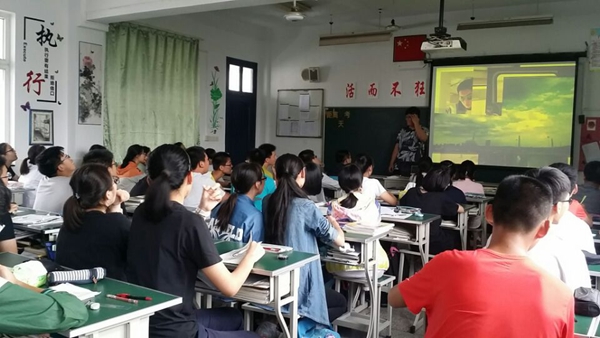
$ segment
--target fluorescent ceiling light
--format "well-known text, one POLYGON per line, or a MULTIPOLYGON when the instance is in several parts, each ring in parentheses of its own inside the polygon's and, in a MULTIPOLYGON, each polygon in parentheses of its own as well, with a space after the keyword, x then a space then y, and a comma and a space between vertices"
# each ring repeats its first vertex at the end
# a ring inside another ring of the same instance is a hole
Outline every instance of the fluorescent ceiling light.
POLYGON ((378 42, 389 41, 392 36, 392 32, 388 31, 377 31, 375 32, 370 32, 350 34, 336 35, 331 35, 321 36, 319 42, 319 46, 328 46, 335 45, 354 44, 363 43, 378 42))
POLYGON ((545 25, 553 23, 553 15, 541 15, 539 16, 531 16, 508 18, 497 20, 477 20, 460 23, 457 26, 457 30, 464 30, 485 29, 494 28, 517 27, 522 26, 545 25))

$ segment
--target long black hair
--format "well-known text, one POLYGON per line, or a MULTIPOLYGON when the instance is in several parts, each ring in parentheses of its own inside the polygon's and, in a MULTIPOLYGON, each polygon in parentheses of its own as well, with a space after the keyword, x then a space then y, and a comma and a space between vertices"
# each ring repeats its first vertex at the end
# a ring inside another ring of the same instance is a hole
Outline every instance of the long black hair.
POLYGON ((363 180, 363 174, 360 168, 357 165, 351 164, 343 167, 340 171, 338 175, 339 184, 341 189, 349 195, 341 201, 340 205, 345 208, 354 208, 358 201, 357 197, 352 192, 361 188, 363 180))
POLYGON ((355 161, 355 165, 359 168, 363 175, 366 173, 369 168, 373 166, 373 158, 366 154, 357 154, 356 157, 355 161))
POLYGON ((464 180, 467 178, 471 179, 469 180, 474 180, 474 175, 476 168, 476 166, 474 162, 470 160, 464 160, 458 167, 454 175, 454 179, 459 180, 464 180))
POLYGON ((282 245, 285 243, 285 235, 287 228, 287 213, 293 198, 307 198, 306 194, 297 183, 296 179, 303 169, 304 165, 303 161, 298 157, 292 154, 285 154, 277 158, 275 165, 275 169, 277 181, 277 188, 268 201, 265 216, 265 242, 282 245))
POLYGON ((305 164, 306 171, 305 178, 305 182, 302 188, 302 190, 306 192, 306 194, 310 196, 319 195, 322 189, 322 183, 323 175, 320 166, 312 162, 305 164))
POLYGON ((160 146, 150 153, 147 162, 148 177, 150 178, 151 182, 145 196, 145 201, 141 206, 143 209, 143 216, 148 220, 154 223, 158 223, 172 213, 171 192, 180 188, 191 170, 189 157, 185 150, 179 146, 166 144, 160 146))
POLYGON ((30 171, 29 164, 34 165, 36 165, 36 157, 43 152, 46 148, 42 145, 34 145, 29 148, 27 155, 28 154, 27 158, 24 159, 21 164, 20 169, 20 173, 21 175, 25 175, 29 174, 30 171))
POLYGON ((433 162, 431 158, 427 156, 423 156, 418 162, 418 171, 419 171, 416 176, 415 183, 417 187, 420 187, 423 183, 424 174, 426 174, 433 169, 433 162))
POLYGON ((452 183, 451 176, 451 168, 447 167, 445 168, 440 168, 433 170, 429 171, 423 179, 422 183, 422 187, 425 191, 430 192, 442 192, 452 183))
POLYGON ((142 146, 138 144, 134 144, 129 147, 127 151, 126 155, 121 164, 120 168, 122 169, 126 167, 129 163, 129 162, 133 161, 135 157, 144 153, 144 150, 142 146))
MULTIPOLYGON (((10 210, 10 206, 12 199, 12 194, 10 190, 5 186, 4 181, 0 180, 0 216, 6 213, 10 210)), ((0 169, 0 171, 5 170, 7 164, 6 158, 0 154, 0 168, 5 168, 5 169, 0 169)))
POLYGON ((82 219, 85 214, 85 210, 97 207, 103 200, 107 192, 113 188, 114 184, 112 177, 104 165, 93 163, 84 165, 75 171, 71 178, 69 183, 73 193, 66 201, 63 208, 64 226, 71 231, 77 231, 83 224, 82 219))
POLYGON ((248 193, 255 184, 263 179, 263 174, 261 166, 255 163, 248 163, 244 162, 234 166, 230 181, 235 189, 235 194, 232 194, 221 206, 217 214, 217 223, 221 232, 223 232, 227 230, 230 220, 236 205, 238 196, 241 194, 243 195, 248 193))

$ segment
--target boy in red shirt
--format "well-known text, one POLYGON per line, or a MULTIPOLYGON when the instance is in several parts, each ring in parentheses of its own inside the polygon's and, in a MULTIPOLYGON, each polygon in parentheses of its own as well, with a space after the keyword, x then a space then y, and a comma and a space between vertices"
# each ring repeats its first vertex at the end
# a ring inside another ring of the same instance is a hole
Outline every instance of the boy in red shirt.
POLYGON ((392 307, 406 307, 415 314, 425 307, 429 325, 425 337, 443 337, 454 338, 470 337, 503 338, 512 337, 545 338, 574 336, 574 301, 571 293, 564 283, 537 267, 526 255, 530 248, 549 231, 549 219, 552 207, 552 193, 547 186, 536 179, 523 176, 509 176, 500 183, 493 205, 489 205, 486 213, 489 222, 494 224, 492 240, 488 248, 474 251, 447 251, 437 255, 419 272, 401 283, 389 293, 388 302, 392 307))

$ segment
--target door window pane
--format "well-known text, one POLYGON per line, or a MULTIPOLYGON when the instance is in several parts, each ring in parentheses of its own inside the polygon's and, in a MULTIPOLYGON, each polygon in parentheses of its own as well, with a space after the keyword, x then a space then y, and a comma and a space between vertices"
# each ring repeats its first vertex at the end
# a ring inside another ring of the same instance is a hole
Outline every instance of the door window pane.
POLYGON ((5 27, 5 20, 2 18, 0 18, 0 59, 4 59, 6 58, 5 53, 5 42, 6 44, 5 35, 6 32, 5 27))
POLYGON ((7 114, 6 108, 7 104, 6 97, 6 79, 5 75, 6 73, 4 69, 0 69, 0 121, 3 121, 2 125, 0 128, 0 140, 7 140, 7 133, 9 126, 9 121, 6 114, 7 114))
POLYGON ((253 69, 245 67, 244 67, 242 71, 242 91, 245 93, 253 93, 253 69))
POLYGON ((235 65, 230 64, 229 67, 229 90, 239 92, 240 90, 240 67, 235 65))

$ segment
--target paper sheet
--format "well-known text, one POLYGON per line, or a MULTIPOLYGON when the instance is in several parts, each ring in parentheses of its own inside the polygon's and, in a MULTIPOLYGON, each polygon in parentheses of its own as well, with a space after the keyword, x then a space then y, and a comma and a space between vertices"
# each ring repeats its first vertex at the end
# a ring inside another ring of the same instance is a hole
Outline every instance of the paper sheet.
POLYGON ((300 131, 299 128, 299 122, 297 121, 291 121, 290 126, 291 130, 290 134, 294 136, 298 136, 300 131))
POLYGON ((239 264, 243 258, 244 258, 252 240, 252 234, 250 234, 250 237, 248 243, 241 248, 225 253, 221 255, 220 256, 223 261, 223 263, 230 264, 239 264))
POLYGON ((280 106, 279 104, 278 115, 278 119, 281 120, 285 120, 289 119, 289 110, 290 106, 286 104, 281 104, 280 106))
POLYGON ((300 94, 299 97, 299 107, 301 112, 309 112, 310 110, 310 94, 300 94))
POLYGON ((600 160, 600 147, 598 143, 599 142, 593 142, 586 144, 582 145, 582 149, 585 157, 586 162, 594 161, 596 160, 600 160))
POLYGON ((316 121, 305 121, 300 123, 300 135, 303 136, 318 136, 317 123, 316 121))
POLYGON ((68 283, 63 283, 65 284, 60 284, 49 288, 56 292, 66 292, 76 297, 82 301, 88 300, 101 293, 99 292, 94 292, 84 288, 76 286, 72 284, 68 283))
POLYGON ((62 223, 63 221, 61 216, 54 215, 50 215, 28 214, 30 215, 25 215, 13 217, 13 223, 17 224, 30 225, 35 225, 55 223, 62 223))
POLYGON ((291 134, 291 122, 289 121, 279 121, 279 130, 278 134, 282 136, 290 136, 291 134))
POLYGON ((407 214, 397 213, 394 211, 394 207, 388 207, 382 206, 381 209, 381 214, 382 218, 386 218, 403 219, 409 218, 412 214, 407 214))

